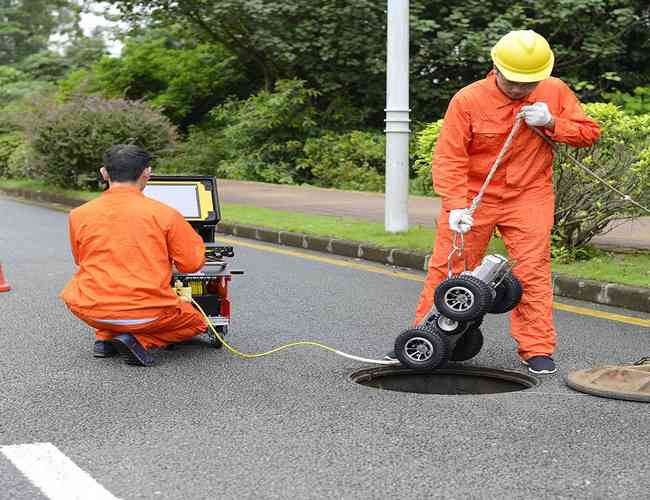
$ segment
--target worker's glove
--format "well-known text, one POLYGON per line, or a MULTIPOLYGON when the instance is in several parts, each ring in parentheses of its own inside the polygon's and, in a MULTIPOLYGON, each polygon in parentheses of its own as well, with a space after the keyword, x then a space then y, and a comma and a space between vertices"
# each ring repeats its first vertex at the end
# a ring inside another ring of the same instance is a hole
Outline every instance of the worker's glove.
POLYGON ((463 233, 463 234, 469 232, 473 223, 473 218, 470 214, 469 209, 451 209, 449 216, 449 225, 451 230, 456 232, 463 233))
POLYGON ((546 104, 542 102, 537 102, 529 106, 524 106, 520 109, 524 116, 524 119, 527 125, 533 127, 544 127, 552 120, 552 116, 546 104))

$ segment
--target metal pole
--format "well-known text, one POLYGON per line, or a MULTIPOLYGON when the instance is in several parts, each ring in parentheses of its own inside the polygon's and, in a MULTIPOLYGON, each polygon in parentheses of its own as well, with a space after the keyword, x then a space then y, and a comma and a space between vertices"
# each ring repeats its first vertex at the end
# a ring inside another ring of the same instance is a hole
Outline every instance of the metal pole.
POLYGON ((410 133, 409 84, 409 0, 388 0, 387 33, 387 84, 386 115, 386 163, 385 208, 385 230, 394 233, 408 230, 409 149, 410 133))

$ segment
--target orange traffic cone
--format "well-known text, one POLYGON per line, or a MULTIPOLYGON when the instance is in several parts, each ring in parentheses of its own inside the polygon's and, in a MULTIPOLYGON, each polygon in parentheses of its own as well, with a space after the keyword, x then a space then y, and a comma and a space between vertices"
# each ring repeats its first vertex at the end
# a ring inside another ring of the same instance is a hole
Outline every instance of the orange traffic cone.
POLYGON ((0 292, 7 292, 11 290, 11 288, 7 281, 5 279, 3 274, 2 267, 2 266, 0 262, 0 292))

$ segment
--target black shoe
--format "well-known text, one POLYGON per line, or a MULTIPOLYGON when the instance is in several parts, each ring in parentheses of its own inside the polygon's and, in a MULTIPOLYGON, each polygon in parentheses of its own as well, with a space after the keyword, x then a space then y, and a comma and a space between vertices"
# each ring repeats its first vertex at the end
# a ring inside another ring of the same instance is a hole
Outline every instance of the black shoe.
POLYGON ((102 358, 115 356, 118 352, 110 341, 95 341, 93 352, 93 356, 98 358, 102 358))
POLYGON ((540 355, 538 356, 534 356, 523 362, 528 366, 528 372, 535 374, 551 374, 557 371, 556 365, 553 359, 549 356, 540 355))
POLYGON ((394 350, 392 350, 386 354, 383 359, 387 361, 396 361, 398 360, 394 350))
POLYGON ((154 363, 154 359, 132 334, 125 333, 114 337, 112 341, 114 346, 123 358, 127 364, 145 366, 152 366, 154 363))

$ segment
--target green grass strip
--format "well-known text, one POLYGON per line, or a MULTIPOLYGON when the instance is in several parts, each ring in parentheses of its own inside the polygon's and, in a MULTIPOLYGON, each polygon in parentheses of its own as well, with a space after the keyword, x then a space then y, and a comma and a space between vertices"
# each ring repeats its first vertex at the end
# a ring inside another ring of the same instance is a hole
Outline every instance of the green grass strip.
MULTIPOLYGON (((371 243, 379 246, 423 252, 430 252, 434 241, 435 233, 431 228, 420 226, 412 227, 407 233, 397 234, 389 234, 385 232, 383 223, 372 222, 341 217, 308 214, 245 206, 234 204, 222 204, 221 209, 224 222, 262 226, 272 229, 371 243)), ((613 254, 604 252, 591 260, 566 264, 553 261, 553 271, 573 277, 645 287, 650 287, 650 255, 613 254)), ((0 187, 31 189, 50 192, 80 199, 91 199, 97 197, 100 193, 82 191, 62 190, 37 181, 0 179, 0 187)), ((506 254, 502 240, 493 239, 488 252, 506 254)))
POLYGON ((26 179, 10 179, 0 178, 0 187, 11 189, 21 189, 38 191, 51 193, 61 195, 75 199, 90 200, 100 195, 100 192, 95 192, 63 189, 46 183, 41 181, 26 179))

